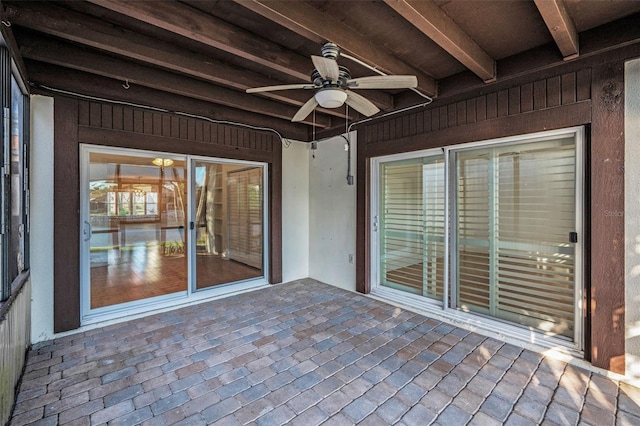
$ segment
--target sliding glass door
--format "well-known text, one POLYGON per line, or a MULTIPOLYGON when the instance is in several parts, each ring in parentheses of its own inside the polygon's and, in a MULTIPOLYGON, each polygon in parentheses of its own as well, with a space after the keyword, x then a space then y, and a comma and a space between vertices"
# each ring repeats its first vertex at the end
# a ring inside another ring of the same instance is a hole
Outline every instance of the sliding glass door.
POLYGON ((168 306, 179 301, 266 284, 265 242, 267 225, 265 213, 266 196, 265 189, 266 165, 249 162, 221 160, 83 145, 81 151, 81 290, 83 322, 125 311, 132 312, 159 306, 168 306))
POLYGON ((417 302, 431 300, 432 306, 504 321, 548 335, 580 341, 582 284, 581 279, 581 198, 582 178, 581 158, 582 128, 525 137, 446 148, 443 152, 428 151, 374 160, 373 229, 373 291, 392 297, 412 298, 417 302))
POLYGON ((380 165, 380 186, 382 190, 380 224, 380 285, 435 299, 441 299, 443 294, 445 258, 444 253, 444 157, 440 155, 385 163, 380 165))
POLYGON ((201 289, 264 276, 264 174, 262 166, 250 166, 203 160, 194 161, 195 193, 194 202, 195 222, 195 288, 201 289))
POLYGON ((461 309, 485 314, 572 338, 574 332, 575 300, 575 246, 570 237, 576 230, 576 152, 574 138, 562 138, 542 142, 465 150, 455 154, 455 168, 457 175, 455 191, 456 233, 456 263, 452 269, 457 284, 456 305, 461 309))
POLYGON ((107 150, 93 150, 84 154, 84 184, 87 196, 83 198, 82 242, 85 256, 83 282, 87 310, 95 310, 147 299, 155 298, 187 291, 187 255, 185 242, 186 210, 186 162, 177 158, 171 159, 107 150))

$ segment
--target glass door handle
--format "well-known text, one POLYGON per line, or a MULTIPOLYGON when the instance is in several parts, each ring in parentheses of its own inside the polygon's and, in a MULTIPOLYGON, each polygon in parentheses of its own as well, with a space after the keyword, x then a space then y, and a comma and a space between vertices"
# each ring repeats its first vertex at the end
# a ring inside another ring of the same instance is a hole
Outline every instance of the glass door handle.
POLYGON ((83 234, 83 241, 85 241, 85 242, 90 240, 92 236, 92 228, 90 222, 86 221, 84 221, 83 234))

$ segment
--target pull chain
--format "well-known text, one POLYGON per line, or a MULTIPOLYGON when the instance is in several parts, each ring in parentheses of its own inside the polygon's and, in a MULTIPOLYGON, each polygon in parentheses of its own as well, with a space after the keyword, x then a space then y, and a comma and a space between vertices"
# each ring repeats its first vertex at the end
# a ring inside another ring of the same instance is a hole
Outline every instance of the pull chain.
POLYGON ((315 159, 315 150, 317 146, 316 137, 316 125, 315 127, 316 121, 316 110, 314 107, 313 114, 313 123, 312 130, 313 134, 312 141, 312 158, 315 159))

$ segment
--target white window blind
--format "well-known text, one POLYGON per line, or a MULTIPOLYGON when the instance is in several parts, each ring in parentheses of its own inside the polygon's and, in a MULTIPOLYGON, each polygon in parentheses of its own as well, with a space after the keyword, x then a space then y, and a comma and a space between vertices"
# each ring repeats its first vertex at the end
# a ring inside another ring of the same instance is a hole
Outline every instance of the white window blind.
POLYGON ((444 278, 444 164, 442 156, 398 161, 381 164, 380 175, 382 192, 380 213, 380 236, 381 258, 380 267, 381 285, 436 299, 442 299, 444 278))
POLYGON ((569 234, 575 231, 575 143, 573 137, 549 141, 464 151, 457 154, 456 208, 457 212, 457 306, 462 309, 483 313, 555 334, 574 337, 575 290, 574 285, 574 246, 569 241, 569 234))
POLYGON ((492 187, 489 155, 487 151, 460 154, 458 161, 457 226, 457 250, 458 268, 457 279, 458 307, 484 313, 490 313, 490 301, 495 298, 491 295, 490 257, 493 228, 491 209, 492 187))
POLYGON ((262 268, 263 238, 263 208, 262 169, 257 167, 248 169, 229 172, 227 181, 229 254, 230 258, 257 268, 262 268))

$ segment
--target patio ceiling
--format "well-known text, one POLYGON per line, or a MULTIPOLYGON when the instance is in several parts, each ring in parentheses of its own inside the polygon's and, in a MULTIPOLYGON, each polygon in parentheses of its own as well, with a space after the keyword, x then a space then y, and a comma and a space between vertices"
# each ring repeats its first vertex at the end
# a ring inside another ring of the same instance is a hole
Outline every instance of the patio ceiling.
MULTIPOLYGON (((364 118, 352 109, 320 109, 299 124, 290 121, 298 109, 314 94, 312 90, 291 90, 252 94, 244 93, 247 88, 283 84, 309 83, 313 66, 309 55, 319 55, 323 42, 334 42, 347 54, 387 74, 409 74, 417 76, 419 93, 435 98, 449 96, 496 81, 501 82, 523 74, 639 40, 640 1, 539 0, 531 1, 480 0, 288 1, 237 0, 233 1, 142 1, 108 0, 32 2, 2 1, 2 21, 7 26, 8 44, 22 55, 21 72, 34 84, 168 109, 196 111, 213 118, 275 128, 286 137, 309 141, 315 132, 321 136, 344 130, 347 113, 350 121, 364 118)), ((383 113, 423 102, 424 98, 410 90, 361 90, 383 113)), ((338 63, 349 68, 353 77, 376 75, 369 69, 344 57, 338 63)))

